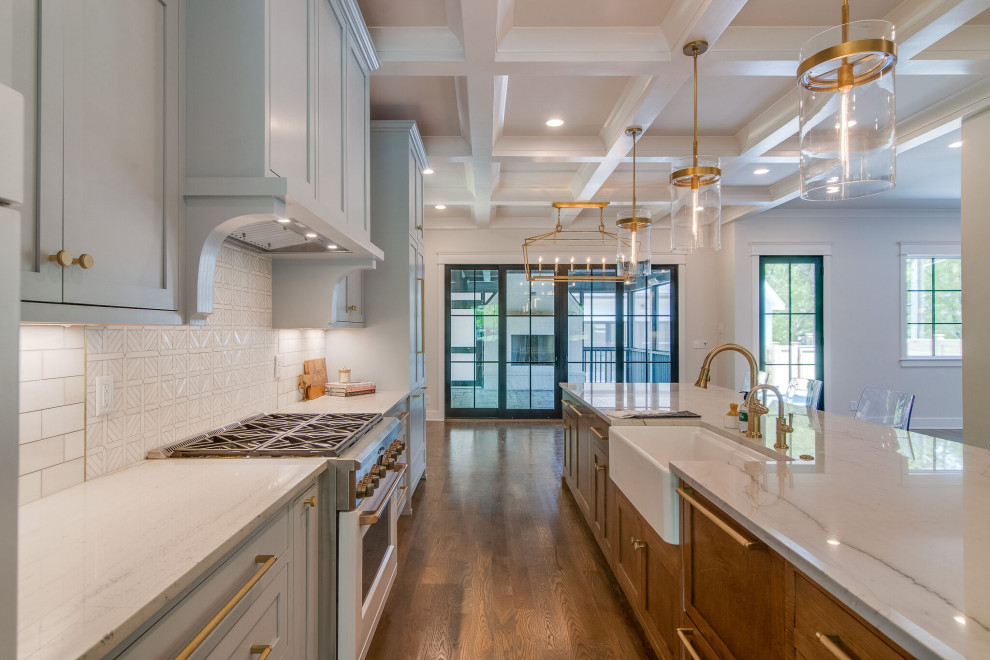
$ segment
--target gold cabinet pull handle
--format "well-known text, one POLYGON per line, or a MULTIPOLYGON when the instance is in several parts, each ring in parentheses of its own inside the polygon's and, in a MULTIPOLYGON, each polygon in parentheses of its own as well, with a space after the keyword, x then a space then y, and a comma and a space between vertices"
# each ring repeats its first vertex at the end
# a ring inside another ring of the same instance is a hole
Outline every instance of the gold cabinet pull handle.
POLYGON ((594 465, 596 473, 606 469, 608 465, 602 464, 600 464, 596 461, 594 465))
POLYGON ((677 635, 680 640, 682 645, 690 656, 692 660, 702 660, 700 656, 695 649, 692 640, 689 638, 695 634, 695 630, 688 628, 676 628, 677 635))
POLYGON ((378 522, 383 514, 385 508, 390 502, 392 496, 400 484, 403 475, 407 469, 408 465, 404 463, 396 470, 396 477, 383 499, 374 513, 359 515, 359 524, 362 526, 372 525, 378 522))
POLYGON ((687 488, 679 486, 676 490, 687 502, 706 517, 739 544, 748 550, 755 549, 761 547, 762 543, 748 539, 730 526, 703 505, 703 504, 693 497, 693 492, 687 488))
POLYGON ((646 543, 641 540, 631 537, 630 542, 634 550, 640 550, 646 548, 646 543))
POLYGON ((600 440, 605 441, 607 441, 607 436, 598 431, 594 426, 590 427, 591 432, 600 440))
POLYGON ((95 262, 94 258, 90 254, 84 253, 77 258, 72 260, 72 264, 78 265, 83 269, 87 269, 92 268, 95 262))
POLYGON ((252 645, 250 648, 250 654, 253 655, 260 654, 258 660, 266 660, 269 656, 273 649, 273 645, 252 645))
POLYGON ((62 249, 53 255, 49 255, 48 260, 56 263, 60 266, 65 267, 72 265, 73 261, 73 257, 69 251, 62 249))
POLYGON ((567 406, 571 411, 574 414, 578 417, 583 417, 583 413, 582 413, 572 404, 566 401, 562 401, 562 404, 567 406))
POLYGON ((356 305, 350 305, 346 307, 346 311, 350 312, 355 311, 358 309, 356 305))
POLYGON ((234 595, 206 625, 182 650, 175 658, 175 660, 187 660, 210 634, 216 629, 223 620, 229 614, 251 589, 277 561, 277 555, 257 555, 254 562, 261 565, 252 576, 234 595))
POLYGON ((819 632, 815 632, 816 636, 822 645, 836 658, 840 660, 853 660, 851 656, 846 653, 837 643, 839 636, 837 635, 830 635, 819 632))
POLYGON ((305 498, 304 503, 310 506, 315 508, 317 504, 317 500, 316 496, 311 496, 313 497, 305 498))

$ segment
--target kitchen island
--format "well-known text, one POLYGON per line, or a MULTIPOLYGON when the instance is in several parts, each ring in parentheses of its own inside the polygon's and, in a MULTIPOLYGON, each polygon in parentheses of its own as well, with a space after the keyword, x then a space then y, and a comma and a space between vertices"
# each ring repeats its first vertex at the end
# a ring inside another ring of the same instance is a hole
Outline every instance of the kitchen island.
POLYGON ((716 386, 706 390, 684 384, 561 384, 566 398, 590 408, 598 420, 609 425, 698 425, 747 446, 760 448, 769 460, 740 467, 725 462, 703 461, 671 462, 671 472, 737 524, 815 582, 838 601, 913 656, 947 658, 990 657, 990 534, 986 521, 990 512, 990 453, 957 443, 800 408, 788 409, 796 415, 786 460, 772 460, 773 432, 759 443, 721 425, 729 403, 739 401, 740 394, 716 386), (695 419, 624 419, 625 411, 665 410, 689 410, 701 415, 695 419))

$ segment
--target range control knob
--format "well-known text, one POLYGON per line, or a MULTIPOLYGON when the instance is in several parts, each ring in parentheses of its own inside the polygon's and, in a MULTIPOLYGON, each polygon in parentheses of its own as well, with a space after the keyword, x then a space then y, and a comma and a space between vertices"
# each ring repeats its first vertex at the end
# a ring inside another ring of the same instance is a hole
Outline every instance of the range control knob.
POLYGON ((390 454, 385 464, 388 470, 392 470, 395 468, 396 460, 394 456, 390 454))
POLYGON ((379 478, 384 477, 386 473, 386 469, 381 465, 375 464, 377 465, 372 466, 370 470, 371 475, 379 478))
POLYGON ((374 492, 377 484, 373 482, 366 476, 358 483, 356 494, 360 497, 370 497, 374 492))
POLYGON ((380 482, 380 477, 376 475, 370 475, 370 481, 373 487, 376 488, 379 486, 380 482))

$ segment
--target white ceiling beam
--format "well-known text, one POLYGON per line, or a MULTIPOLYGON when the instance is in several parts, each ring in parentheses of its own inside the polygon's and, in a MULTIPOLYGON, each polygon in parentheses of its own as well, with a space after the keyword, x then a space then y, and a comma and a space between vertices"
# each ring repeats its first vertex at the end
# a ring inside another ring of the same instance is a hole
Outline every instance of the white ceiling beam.
POLYGON ((427 153, 428 159, 432 162, 461 162, 471 160, 471 150, 470 145, 463 137, 444 137, 428 136, 423 138, 424 145, 427 153))
POLYGON ((662 62, 671 60, 670 51, 660 31, 653 27, 514 27, 501 36, 496 62, 601 62, 662 62))
POLYGON ((449 27, 370 27, 369 32, 381 61, 406 62, 436 61, 445 62, 464 62, 463 46, 455 33, 449 27))
POLYGON ((897 30, 898 56, 899 61, 910 60, 951 33, 976 16, 990 8, 990 0, 906 0, 893 9, 884 19, 894 24, 897 30))

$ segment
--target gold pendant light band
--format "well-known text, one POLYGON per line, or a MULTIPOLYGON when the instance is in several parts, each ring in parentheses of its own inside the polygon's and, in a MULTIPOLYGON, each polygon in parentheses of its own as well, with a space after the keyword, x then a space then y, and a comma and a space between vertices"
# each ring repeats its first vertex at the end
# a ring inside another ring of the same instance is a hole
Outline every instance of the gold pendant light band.
POLYGON ((803 61, 798 68, 797 75, 799 84, 812 91, 836 91, 845 87, 853 87, 872 82, 893 69, 897 61, 896 44, 886 39, 878 38, 844 42, 818 52, 803 61), (831 62, 838 62, 837 66, 828 70, 825 74, 814 76, 810 75, 810 71, 819 66, 831 62), (844 80, 840 70, 847 67, 854 71, 848 80, 844 80), (870 60, 870 65, 863 71, 856 72, 857 64, 870 60), (825 78, 826 74, 835 74, 834 78, 825 78))
POLYGON ((720 180, 722 172, 720 168, 714 167, 689 167, 673 172, 670 177, 670 183, 675 186, 689 188, 693 187, 696 179, 699 186, 705 186, 714 184, 720 180))

